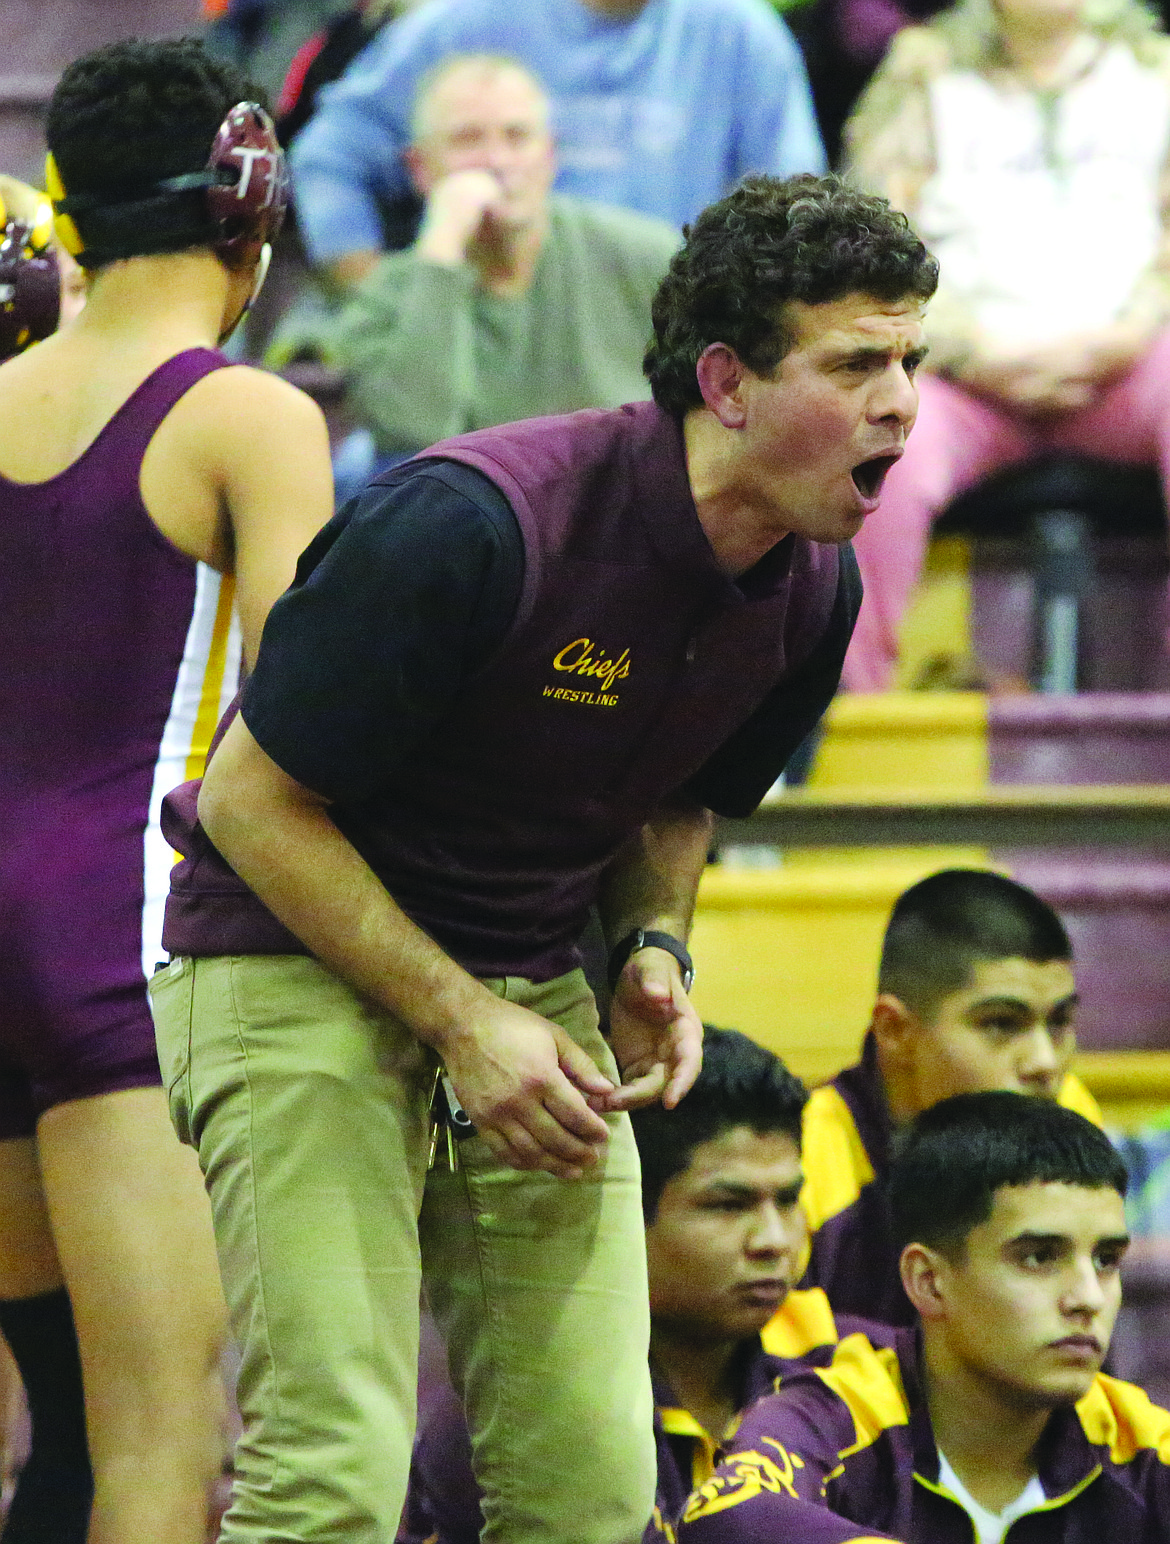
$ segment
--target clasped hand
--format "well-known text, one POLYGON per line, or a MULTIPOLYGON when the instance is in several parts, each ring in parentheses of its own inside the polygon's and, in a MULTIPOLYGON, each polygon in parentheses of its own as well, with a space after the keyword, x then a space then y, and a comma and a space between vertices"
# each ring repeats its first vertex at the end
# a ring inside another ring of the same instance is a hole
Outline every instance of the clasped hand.
POLYGON ((661 1100, 672 1109, 692 1084, 701 1064, 702 1025, 682 986, 677 961, 665 951, 648 948, 631 957, 618 984, 611 1011, 612 1044, 623 1079, 617 1087, 560 1026, 517 1004, 485 994, 473 1026, 441 1047, 447 1071, 463 1108, 498 1159, 520 1170, 543 1170, 560 1178, 577 1179, 598 1163, 609 1137, 604 1114, 661 1100))

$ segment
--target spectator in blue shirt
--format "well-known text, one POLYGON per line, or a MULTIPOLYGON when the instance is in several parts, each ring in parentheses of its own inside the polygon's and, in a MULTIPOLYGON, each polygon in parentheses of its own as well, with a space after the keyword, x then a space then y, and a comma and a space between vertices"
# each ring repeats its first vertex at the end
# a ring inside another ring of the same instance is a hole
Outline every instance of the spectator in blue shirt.
POLYGON ((764 0, 494 0, 433 0, 386 27, 337 83, 323 92, 320 109, 298 137, 292 156, 299 222, 311 258, 345 285, 368 273, 384 244, 381 208, 403 198, 410 188, 400 154, 410 140, 409 115, 420 78, 449 53, 488 52, 514 57, 543 81, 551 96, 559 166, 556 187, 564 193, 626 207, 682 225, 751 170, 785 175, 824 168, 804 65, 792 35, 764 0))

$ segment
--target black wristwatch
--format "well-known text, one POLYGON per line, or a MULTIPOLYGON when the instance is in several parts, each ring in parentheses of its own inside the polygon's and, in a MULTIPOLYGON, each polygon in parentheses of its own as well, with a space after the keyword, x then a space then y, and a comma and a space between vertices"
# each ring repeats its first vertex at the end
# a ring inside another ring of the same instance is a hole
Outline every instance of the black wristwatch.
POLYGON ((632 954, 645 947, 655 947, 670 953, 678 962, 681 968, 683 989, 689 992, 694 979, 694 966, 690 955, 684 944, 665 932, 638 928, 633 930, 619 941, 610 952, 608 960, 608 982, 611 993, 615 990, 623 969, 632 954))

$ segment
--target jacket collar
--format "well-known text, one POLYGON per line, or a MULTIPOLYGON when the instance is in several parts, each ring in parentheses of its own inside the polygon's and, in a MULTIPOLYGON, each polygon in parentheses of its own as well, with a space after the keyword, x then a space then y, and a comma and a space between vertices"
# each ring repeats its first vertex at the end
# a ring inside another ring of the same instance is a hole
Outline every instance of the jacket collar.
MULTIPOLYGON (((1089 1441, 1075 1408, 1070 1406, 1054 1410, 1044 1430, 1037 1453, 1039 1478, 1047 1500, 1054 1506, 1070 1501, 1090 1484, 1102 1470, 1099 1455, 1089 1441)), ((899 1339, 899 1360, 909 1411, 908 1425, 911 1439, 915 1475, 933 1488, 939 1484, 939 1462, 938 1451, 926 1404, 921 1331, 917 1328, 899 1339)))
POLYGON ((861 1061, 841 1073, 833 1080, 833 1084, 849 1109, 876 1176, 883 1178, 891 1162, 893 1129, 879 1066, 876 1040, 872 1033, 866 1033, 861 1061))

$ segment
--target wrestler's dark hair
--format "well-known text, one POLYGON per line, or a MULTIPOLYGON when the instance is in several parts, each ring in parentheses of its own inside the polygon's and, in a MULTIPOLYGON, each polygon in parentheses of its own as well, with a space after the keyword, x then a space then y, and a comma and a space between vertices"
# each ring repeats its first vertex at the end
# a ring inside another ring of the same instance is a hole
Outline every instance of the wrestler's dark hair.
POLYGON ((1014 1092, 996 1091, 958 1095, 941 1101, 919 1115, 896 1145, 888 1187, 893 1234, 899 1251, 913 1241, 961 1258, 969 1233, 991 1215, 995 1193, 1002 1188, 1042 1183, 1062 1183, 1088 1189, 1113 1189, 1124 1198, 1128 1184, 1125 1164, 1105 1134, 1083 1116, 1055 1103, 1014 1092))
POLYGON ((713 342, 726 343, 755 374, 769 376, 795 341, 783 312, 786 302, 825 303, 859 292, 881 301, 928 300, 937 287, 938 265, 901 214, 880 197, 864 194, 836 176, 796 176, 784 180, 758 174, 744 179, 732 193, 707 208, 684 230, 685 242, 675 255, 652 303, 654 335, 642 363, 656 403, 679 419, 703 402, 695 373, 700 355, 713 342))
MULTIPOLYGON (((206 166, 215 136, 230 108, 244 100, 264 103, 263 96, 235 66, 210 54, 197 37, 168 40, 131 40, 112 43, 74 60, 63 72, 50 101, 45 135, 68 195, 108 194, 112 203, 148 193, 160 180, 199 171, 206 166)), ((219 233, 208 213, 203 191, 193 190, 155 199, 127 217, 125 239, 118 245, 117 256, 171 252, 214 243, 219 233)), ((88 253, 81 258, 89 269, 104 265, 88 253)), ((75 222, 85 239, 87 219, 80 215, 75 222)))
POLYGON ((930 876, 908 889, 896 902, 884 936, 878 982, 879 992, 895 994, 920 1018, 929 1019, 945 997, 964 988, 979 961, 1019 958, 1038 963, 1072 960, 1070 939, 1056 911, 1032 891, 1002 875, 984 870, 948 869, 930 876))
POLYGON ((695 1148, 736 1127, 747 1127, 758 1134, 785 1133, 801 1148, 801 1117, 808 1095, 803 1083, 789 1071, 781 1059, 740 1032, 707 1025, 704 1029, 703 1065, 695 1083, 673 1111, 657 1104, 630 1112, 641 1162, 643 1211, 647 1224, 653 1221, 664 1186, 689 1167, 695 1148))

